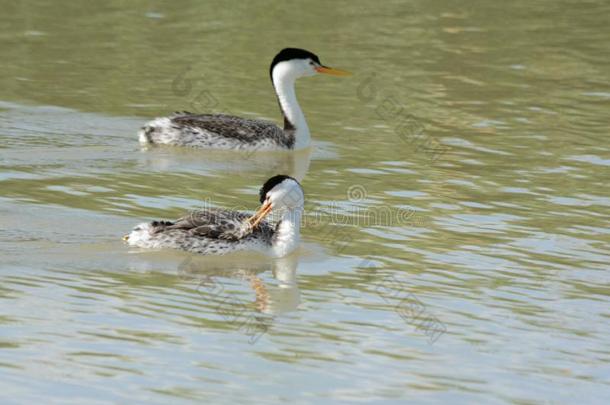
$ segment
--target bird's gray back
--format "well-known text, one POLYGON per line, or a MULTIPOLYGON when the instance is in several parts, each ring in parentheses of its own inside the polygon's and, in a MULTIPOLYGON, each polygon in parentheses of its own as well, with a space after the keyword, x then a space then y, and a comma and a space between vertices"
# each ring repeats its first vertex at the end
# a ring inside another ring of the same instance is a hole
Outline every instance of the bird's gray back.
POLYGON ((291 131, 285 131, 270 121, 249 119, 223 114, 194 114, 186 112, 180 112, 168 117, 155 119, 143 127, 142 132, 145 141, 152 143, 224 149, 258 149, 262 150, 289 149, 293 148, 295 140, 294 135, 291 131))
POLYGON ((251 230, 247 221, 251 214, 242 212, 215 208, 211 209, 193 211, 173 222, 165 221, 155 221, 149 224, 150 240, 156 247, 167 247, 176 248, 202 254, 224 254, 243 249, 256 248, 263 249, 271 245, 275 229, 265 221, 261 222, 256 229, 251 230))

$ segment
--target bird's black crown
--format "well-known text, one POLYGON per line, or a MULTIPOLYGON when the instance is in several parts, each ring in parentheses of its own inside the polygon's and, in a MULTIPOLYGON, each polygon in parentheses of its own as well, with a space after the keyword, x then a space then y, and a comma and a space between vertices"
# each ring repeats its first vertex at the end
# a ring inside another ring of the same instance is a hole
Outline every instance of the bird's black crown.
POLYGON ((275 56, 271 64, 270 69, 270 75, 272 73, 274 66, 281 62, 296 59, 312 59, 315 63, 321 64, 318 56, 306 50, 297 48, 284 48, 275 56))

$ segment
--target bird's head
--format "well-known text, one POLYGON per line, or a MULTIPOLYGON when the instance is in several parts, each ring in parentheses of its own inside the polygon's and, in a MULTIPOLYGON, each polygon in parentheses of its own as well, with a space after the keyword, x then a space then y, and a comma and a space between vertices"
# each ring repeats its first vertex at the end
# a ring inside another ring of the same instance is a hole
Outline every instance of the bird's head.
POLYGON ((285 48, 278 53, 274 58, 270 67, 270 73, 272 80, 281 79, 285 80, 290 79, 294 80, 300 77, 311 76, 319 74, 325 74, 337 76, 347 76, 352 74, 346 71, 325 66, 321 63, 318 56, 306 50, 297 48, 285 48))
POLYGON ((266 181, 259 191, 261 206, 253 216, 249 220, 253 228, 257 226, 271 211, 287 210, 289 211, 302 210, 304 203, 304 193, 302 188, 298 181, 289 176, 283 175, 276 175, 266 181))

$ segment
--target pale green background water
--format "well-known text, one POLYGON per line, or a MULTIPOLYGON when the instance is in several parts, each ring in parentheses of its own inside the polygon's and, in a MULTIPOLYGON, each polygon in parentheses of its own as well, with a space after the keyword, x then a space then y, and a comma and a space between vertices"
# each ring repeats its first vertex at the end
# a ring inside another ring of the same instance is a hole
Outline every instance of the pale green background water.
POLYGON ((278 402, 351 402, 383 399, 432 403, 610 403, 609 294, 610 128, 610 4, 606 1, 557 1, 261 2, 51 1, 1 1, 0 25, 0 390, 2 402, 155 403, 202 401, 278 402), (249 256, 220 260, 194 258, 179 252, 141 252, 126 248, 119 238, 141 219, 172 218, 206 203, 255 210, 257 189, 265 179, 279 171, 303 177, 308 213, 298 254, 281 262, 249 256), (267 74, 272 55, 285 46, 300 46, 318 53, 323 63, 355 71, 353 78, 311 77, 298 82, 298 94, 314 137, 313 151, 297 154, 238 155, 164 148, 140 150, 135 133, 147 119, 175 110, 218 111, 275 119, 279 116, 267 74), (434 318, 435 330, 419 321, 434 318), (249 322, 267 333, 253 334, 249 322))

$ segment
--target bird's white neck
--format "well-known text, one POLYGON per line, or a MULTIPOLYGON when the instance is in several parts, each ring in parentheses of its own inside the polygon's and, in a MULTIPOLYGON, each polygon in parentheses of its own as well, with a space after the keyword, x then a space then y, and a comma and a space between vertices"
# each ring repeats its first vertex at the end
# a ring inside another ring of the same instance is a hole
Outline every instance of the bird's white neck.
POLYGON ((283 213, 281 218, 277 225, 272 244, 273 257, 283 257, 289 254, 297 248, 300 240, 300 229, 301 219, 303 212, 303 208, 302 207, 294 209, 287 210, 283 213))
POLYGON ((309 146, 310 140, 310 135, 308 126, 303 113, 297 100, 295 90, 295 82, 297 75, 291 70, 290 65, 281 63, 273 69, 272 79, 276 94, 285 119, 284 128, 285 131, 294 131, 295 140, 294 149, 301 149, 309 146))

